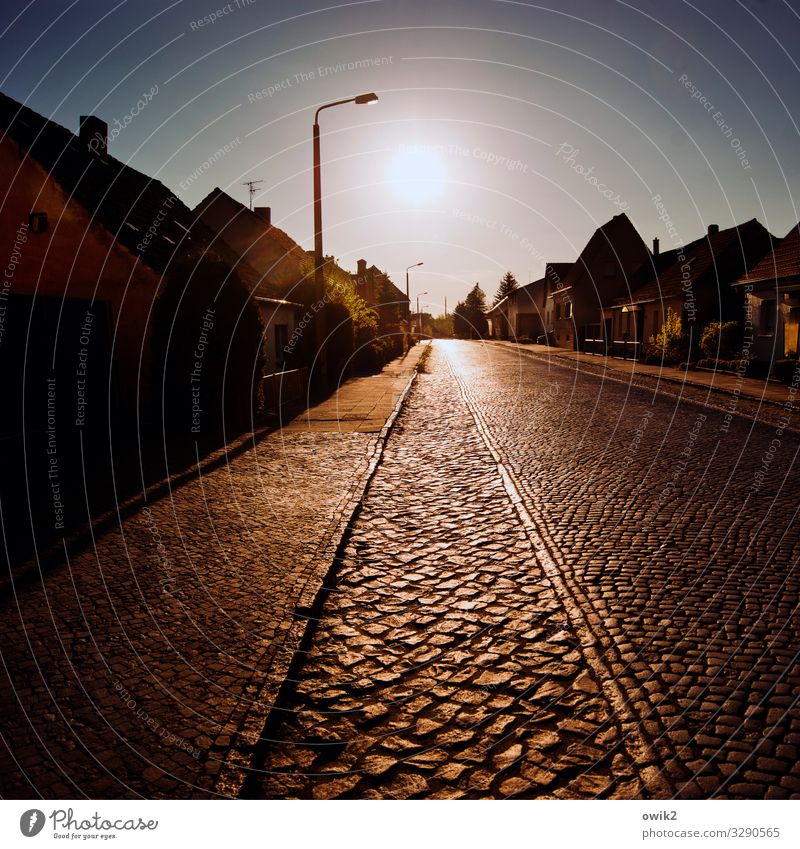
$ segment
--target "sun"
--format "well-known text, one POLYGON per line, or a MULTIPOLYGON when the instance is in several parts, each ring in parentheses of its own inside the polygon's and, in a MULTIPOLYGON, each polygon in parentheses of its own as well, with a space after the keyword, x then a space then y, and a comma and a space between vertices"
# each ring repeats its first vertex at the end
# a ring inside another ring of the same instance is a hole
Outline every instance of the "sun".
POLYGON ((447 179, 447 169, 441 157, 436 151, 420 146, 414 146, 402 150, 395 154, 388 167, 388 179, 392 191, 398 199, 407 203, 418 204, 428 203, 440 197, 444 190, 447 179))

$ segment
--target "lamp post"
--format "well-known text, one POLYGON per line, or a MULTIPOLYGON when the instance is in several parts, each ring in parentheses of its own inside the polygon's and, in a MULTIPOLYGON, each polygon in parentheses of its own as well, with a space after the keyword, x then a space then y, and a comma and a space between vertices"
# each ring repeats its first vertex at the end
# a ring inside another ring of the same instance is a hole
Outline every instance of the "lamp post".
POLYGON ((422 324, 420 310, 419 299, 421 295, 426 295, 429 293, 427 292, 418 293, 416 298, 417 304, 417 312, 418 332, 421 336, 422 332, 422 324))
POLYGON ((326 333, 322 301, 325 295, 322 229, 321 168, 319 114, 325 109, 348 103, 354 103, 360 105, 371 104, 378 101, 376 93, 369 93, 328 103, 321 106, 316 110, 313 128, 313 176, 314 198, 314 242, 315 264, 315 295, 319 300, 315 313, 315 328, 321 364, 325 361, 322 349, 326 333))
POLYGON ((421 266, 425 263, 421 262, 416 263, 411 265, 406 268, 406 293, 408 304, 408 311, 410 314, 410 302, 409 279, 409 269, 416 267, 421 266))

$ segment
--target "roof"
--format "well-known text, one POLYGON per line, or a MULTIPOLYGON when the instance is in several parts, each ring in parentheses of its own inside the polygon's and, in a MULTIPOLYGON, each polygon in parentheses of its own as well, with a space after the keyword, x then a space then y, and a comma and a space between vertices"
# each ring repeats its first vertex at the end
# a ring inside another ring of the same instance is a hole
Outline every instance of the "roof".
POLYGON ((224 241, 228 244, 269 281, 275 296, 297 295, 307 281, 309 269, 313 269, 313 252, 307 252, 283 230, 267 222, 258 214, 229 195, 219 187, 215 187, 194 207, 194 214, 224 241))
MULTIPOLYGON (((560 274, 563 285, 553 289, 550 296, 559 297, 571 291, 584 273, 594 280, 592 272, 595 257, 610 246, 614 249, 615 254, 619 256, 622 265, 624 255, 628 254, 622 250, 638 245, 641 255, 634 267, 639 267, 646 256, 650 256, 650 253, 625 212, 618 214, 595 230, 576 261, 571 264, 553 264, 553 269, 565 268, 568 272, 564 276, 560 274)), ((599 292, 600 280, 594 281, 595 290, 599 292)), ((608 297, 612 293, 607 291, 603 297, 608 297)), ((625 270, 621 264, 620 269, 625 275, 625 270)), ((632 271, 628 269, 628 281, 632 271)), ((618 289, 619 281, 614 285, 618 289)))
MULTIPOLYGON (((768 244, 769 234, 755 218, 744 223, 712 234, 707 234, 681 248, 668 251, 653 258, 652 263, 647 263, 631 278, 629 295, 615 300, 614 305, 634 305, 683 295, 687 282, 695 284, 707 274, 713 274, 716 279, 721 270, 718 266, 723 255, 738 256, 744 262, 753 261, 753 248, 756 243, 768 244)), ((758 251, 757 260, 762 255, 758 251)))
POLYGON ((587 270, 594 256, 609 244, 612 246, 620 240, 629 237, 633 234, 638 238, 638 234, 625 213, 620 213, 595 230, 567 275, 565 286, 572 285, 576 276, 581 272, 581 265, 587 270))
MULTIPOLYGON (((555 263, 547 263, 545 269, 545 275, 541 278, 519 287, 488 310, 486 315, 490 315, 495 310, 504 306, 511 297, 515 300, 524 295, 527 295, 532 303, 534 298, 533 293, 541 286, 550 284, 556 285, 568 275, 575 263, 571 262, 559 262, 555 263)), ((559 291, 563 291, 565 287, 562 286, 559 291)))
POLYGON ((3 137, 12 139, 57 182, 67 195, 86 209, 93 221, 105 228, 117 242, 158 273, 163 273, 175 255, 193 249, 203 251, 211 249, 212 255, 236 267, 243 280, 251 286, 258 284, 259 278, 227 245, 216 243, 214 235, 171 190, 159 181, 149 177, 108 154, 102 156, 92 152, 76 134, 0 92, 0 127, 3 137))
POLYGON ((547 263, 545 276, 556 284, 567 277, 575 264, 574 262, 557 262, 555 263, 547 263))
MULTIPOLYGON (((381 295, 382 303, 386 305, 405 302, 409 300, 405 293, 395 285, 387 273, 383 271, 373 264, 363 270, 364 272, 372 276, 373 280, 380 283, 382 290, 381 295)), ((355 272, 349 272, 351 279, 358 280, 360 277, 358 270, 355 272)))
POLYGON ((794 225, 784 238, 780 241, 773 251, 769 253, 747 273, 738 279, 737 284, 744 284, 765 281, 777 281, 782 279, 800 277, 800 223, 794 225))
POLYGON ((537 280, 516 288, 506 296, 488 309, 486 314, 488 315, 506 305, 507 307, 507 302, 513 299, 515 301, 524 294, 528 296, 531 301, 533 300, 532 295, 536 288, 547 282, 547 278, 544 277, 537 280))

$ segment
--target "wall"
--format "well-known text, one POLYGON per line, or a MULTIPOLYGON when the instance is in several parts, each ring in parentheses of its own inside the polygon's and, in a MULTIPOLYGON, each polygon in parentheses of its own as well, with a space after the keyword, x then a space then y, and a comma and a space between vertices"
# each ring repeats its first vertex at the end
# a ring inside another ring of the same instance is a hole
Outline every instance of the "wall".
MULTIPOLYGON (((31 210, 48 212, 48 229, 42 233, 28 233, 26 243, 19 245, 19 257, 7 289, 8 295, 23 294, 45 297, 96 300, 99 312, 109 310, 113 339, 114 367, 122 385, 131 391, 121 393, 124 402, 135 402, 138 375, 141 366, 145 384, 150 364, 149 347, 146 343, 147 316, 158 288, 159 276, 117 243, 103 227, 92 223, 89 214, 76 202, 72 201, 36 162, 23 156, 18 146, 6 136, 0 143, 0 184, 4 195, 0 216, 1 261, 5 269, 14 251, 15 238, 21 224, 26 224, 31 210)), ((52 340, 39 338, 36 344, 52 344, 52 340)), ((14 321, 11 311, 7 310, 5 322, 14 321)))
POLYGON ((265 375, 282 370, 285 354, 278 350, 278 345, 276 339, 276 325, 282 325, 286 327, 286 344, 291 343, 292 335, 297 325, 296 308, 288 305, 280 305, 261 301, 257 301, 263 323, 265 327, 265 340, 266 362, 264 369, 265 375))

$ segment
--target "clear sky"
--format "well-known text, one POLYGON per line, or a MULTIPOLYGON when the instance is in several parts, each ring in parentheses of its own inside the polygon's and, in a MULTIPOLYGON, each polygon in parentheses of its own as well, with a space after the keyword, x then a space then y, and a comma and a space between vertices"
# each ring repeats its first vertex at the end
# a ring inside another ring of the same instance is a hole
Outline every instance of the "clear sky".
POLYGON ((325 250, 351 268, 361 256, 388 270, 402 287, 406 265, 425 262, 412 272, 411 293, 435 312, 452 305, 477 281, 492 295, 502 274, 510 268, 522 283, 540 276, 546 261, 572 261, 596 227, 624 209, 647 242, 658 235, 664 248, 699 237, 710 222, 724 227, 755 217, 780 237, 800 218, 795 202, 800 180, 800 3, 786 0, 545 0, 541 3, 482 0, 375 0, 338 4, 307 0, 185 0, 179 1, 3 0, 0 16, 0 89, 76 131, 79 114, 95 113, 110 122, 112 154, 167 184, 191 207, 216 185, 247 203, 246 179, 262 179, 256 204, 272 206, 273 220, 306 248, 312 247, 311 125, 317 105, 374 90, 381 100, 375 106, 343 106, 322 112, 325 250), (235 140, 234 149, 187 186, 187 178, 221 147, 235 140), (136 109, 145 92, 152 94, 144 108, 136 109))

